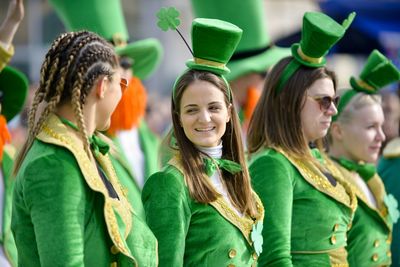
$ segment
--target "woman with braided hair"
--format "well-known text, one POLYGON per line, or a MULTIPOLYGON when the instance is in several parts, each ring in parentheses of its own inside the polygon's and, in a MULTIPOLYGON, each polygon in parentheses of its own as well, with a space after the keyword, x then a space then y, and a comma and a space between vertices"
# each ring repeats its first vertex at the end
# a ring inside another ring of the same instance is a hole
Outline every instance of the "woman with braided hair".
POLYGON ((107 153, 109 148, 103 137, 96 131, 105 130, 109 127, 111 115, 121 97, 121 92, 127 84, 117 71, 119 64, 113 48, 104 39, 93 33, 84 31, 61 34, 53 43, 42 66, 40 84, 35 95, 29 117, 29 135, 15 163, 16 184, 15 188, 12 225, 17 247, 20 266, 108 266, 112 265, 125 266, 156 266, 157 262, 156 250, 157 244, 154 236, 144 223, 137 219, 123 193, 107 153))

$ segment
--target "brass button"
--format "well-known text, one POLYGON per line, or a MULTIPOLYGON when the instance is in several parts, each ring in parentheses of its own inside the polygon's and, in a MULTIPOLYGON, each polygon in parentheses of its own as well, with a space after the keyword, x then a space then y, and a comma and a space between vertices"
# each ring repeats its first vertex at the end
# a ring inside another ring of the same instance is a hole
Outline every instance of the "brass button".
POLYGON ((378 261, 378 257, 379 259, 378 254, 374 254, 372 257, 372 259, 374 262, 378 261))
POLYGON ((229 258, 231 258, 231 259, 235 257, 237 254, 236 250, 234 249, 230 249, 229 252, 228 256, 229 254, 229 258))
POLYGON ((378 239, 374 241, 373 245, 375 248, 379 247, 380 243, 378 239))
POLYGON ((112 262, 110 266, 113 267, 117 267, 117 262, 112 262))
POLYGON ((391 251, 389 249, 386 253, 387 257, 391 257, 392 255, 391 251))
POLYGON ((335 232, 338 231, 339 227, 339 224, 336 223, 333 228, 334 233, 335 232))
POLYGON ((252 255, 254 260, 257 260, 258 258, 257 252, 256 254, 255 251, 252 255))
POLYGON ((332 245, 336 244, 336 240, 337 242, 336 237, 335 235, 332 235, 330 239, 331 244, 334 244, 332 245))
POLYGON ((111 253, 114 254, 114 255, 119 253, 120 252, 118 248, 114 245, 111 247, 111 253))
POLYGON ((235 267, 235 265, 233 264, 229 264, 228 267, 235 267))
POLYGON ((387 244, 391 244, 392 240, 392 236, 391 235, 389 236, 388 237, 386 241, 387 244))

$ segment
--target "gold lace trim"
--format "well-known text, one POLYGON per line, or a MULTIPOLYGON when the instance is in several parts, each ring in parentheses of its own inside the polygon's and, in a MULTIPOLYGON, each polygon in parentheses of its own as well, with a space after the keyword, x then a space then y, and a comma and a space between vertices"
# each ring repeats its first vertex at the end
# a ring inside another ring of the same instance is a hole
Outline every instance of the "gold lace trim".
POLYGON ((125 197, 124 197, 114 169, 108 156, 99 155, 97 158, 100 164, 106 173, 118 195, 119 199, 110 198, 107 190, 92 162, 88 157, 86 153, 81 147, 82 143, 79 139, 73 137, 55 115, 52 115, 45 124, 41 132, 37 137, 41 141, 64 147, 71 151, 77 160, 79 166, 86 181, 90 188, 103 194, 105 198, 104 211, 105 220, 110 237, 114 244, 118 249, 120 251, 131 259, 136 262, 129 249, 126 245, 125 240, 129 233, 132 227, 132 223, 131 206, 125 197), (116 217, 114 212, 117 212, 120 216, 126 227, 125 233, 120 233, 116 217))

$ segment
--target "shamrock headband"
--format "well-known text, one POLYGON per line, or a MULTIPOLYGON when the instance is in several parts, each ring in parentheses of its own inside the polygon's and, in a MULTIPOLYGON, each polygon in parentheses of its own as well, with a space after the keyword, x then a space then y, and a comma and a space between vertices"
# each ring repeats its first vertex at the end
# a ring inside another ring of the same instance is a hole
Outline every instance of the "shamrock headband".
MULTIPOLYGON (((226 84, 230 94, 231 96, 229 84, 223 76, 231 71, 226 66, 237 46, 242 36, 242 30, 234 24, 224 21, 216 19, 197 18, 193 20, 191 34, 193 51, 189 46, 177 27, 180 23, 178 10, 172 7, 168 8, 161 8, 157 15, 159 19, 157 25, 164 31, 171 29, 176 30, 183 40, 193 56, 193 59, 187 61, 186 64, 188 69, 208 71, 222 77, 226 84)), ((173 97, 175 100, 175 87, 183 74, 176 79, 173 89, 173 97)))
POLYGON ((303 17, 302 36, 300 43, 296 43, 291 46, 291 53, 293 58, 284 69, 281 75, 276 89, 278 93, 281 91, 286 83, 301 66, 305 66, 313 68, 323 67, 326 63, 326 59, 325 57, 328 53, 330 48, 340 40, 344 36, 345 32, 352 22, 356 14, 354 11, 345 19, 341 25, 325 14, 318 12, 306 12, 303 17))
POLYGON ((333 118, 333 121, 336 121, 342 112, 353 97, 359 93, 370 94, 368 95, 377 94, 380 89, 389 84, 396 81, 400 81, 400 73, 396 66, 382 54, 377 50, 373 50, 369 56, 358 79, 354 77, 350 77, 350 83, 352 88, 344 93, 340 100, 339 104, 337 108, 338 112, 333 118))

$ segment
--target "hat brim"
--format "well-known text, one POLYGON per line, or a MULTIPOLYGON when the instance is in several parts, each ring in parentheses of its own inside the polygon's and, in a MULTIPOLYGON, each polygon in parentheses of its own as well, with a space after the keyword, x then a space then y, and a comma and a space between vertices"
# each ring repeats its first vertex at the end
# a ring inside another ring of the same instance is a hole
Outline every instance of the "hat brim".
POLYGON ((229 62, 227 65, 231 71, 226 77, 228 81, 232 81, 241 76, 254 72, 262 72, 267 71, 270 67, 274 65, 280 60, 285 57, 290 55, 290 49, 274 46, 258 55, 229 62))
POLYGON ((230 73, 230 69, 225 66, 223 68, 200 64, 195 63, 194 60, 189 60, 186 62, 186 66, 191 69, 207 71, 220 75, 225 75, 229 73, 230 73))
POLYGON ((299 43, 296 43, 291 46, 291 52, 293 57, 299 62, 303 65, 310 67, 316 68, 320 67, 325 66, 326 62, 326 57, 323 57, 321 62, 317 63, 313 63, 308 61, 305 61, 298 53, 298 49, 300 45, 299 43))
POLYGON ((24 105, 27 96, 28 90, 28 80, 26 76, 21 72, 11 67, 7 66, 0 72, 0 89, 3 93, 3 96, 1 104, 1 114, 5 116, 6 120, 9 121, 13 119, 22 109, 24 105))
POLYGON ((126 56, 130 58, 134 61, 132 68, 134 75, 143 80, 149 77, 156 69, 160 65, 163 54, 163 49, 161 43, 156 39, 152 38, 148 38, 131 43, 123 47, 116 47, 115 49, 116 53, 120 56, 126 56))

